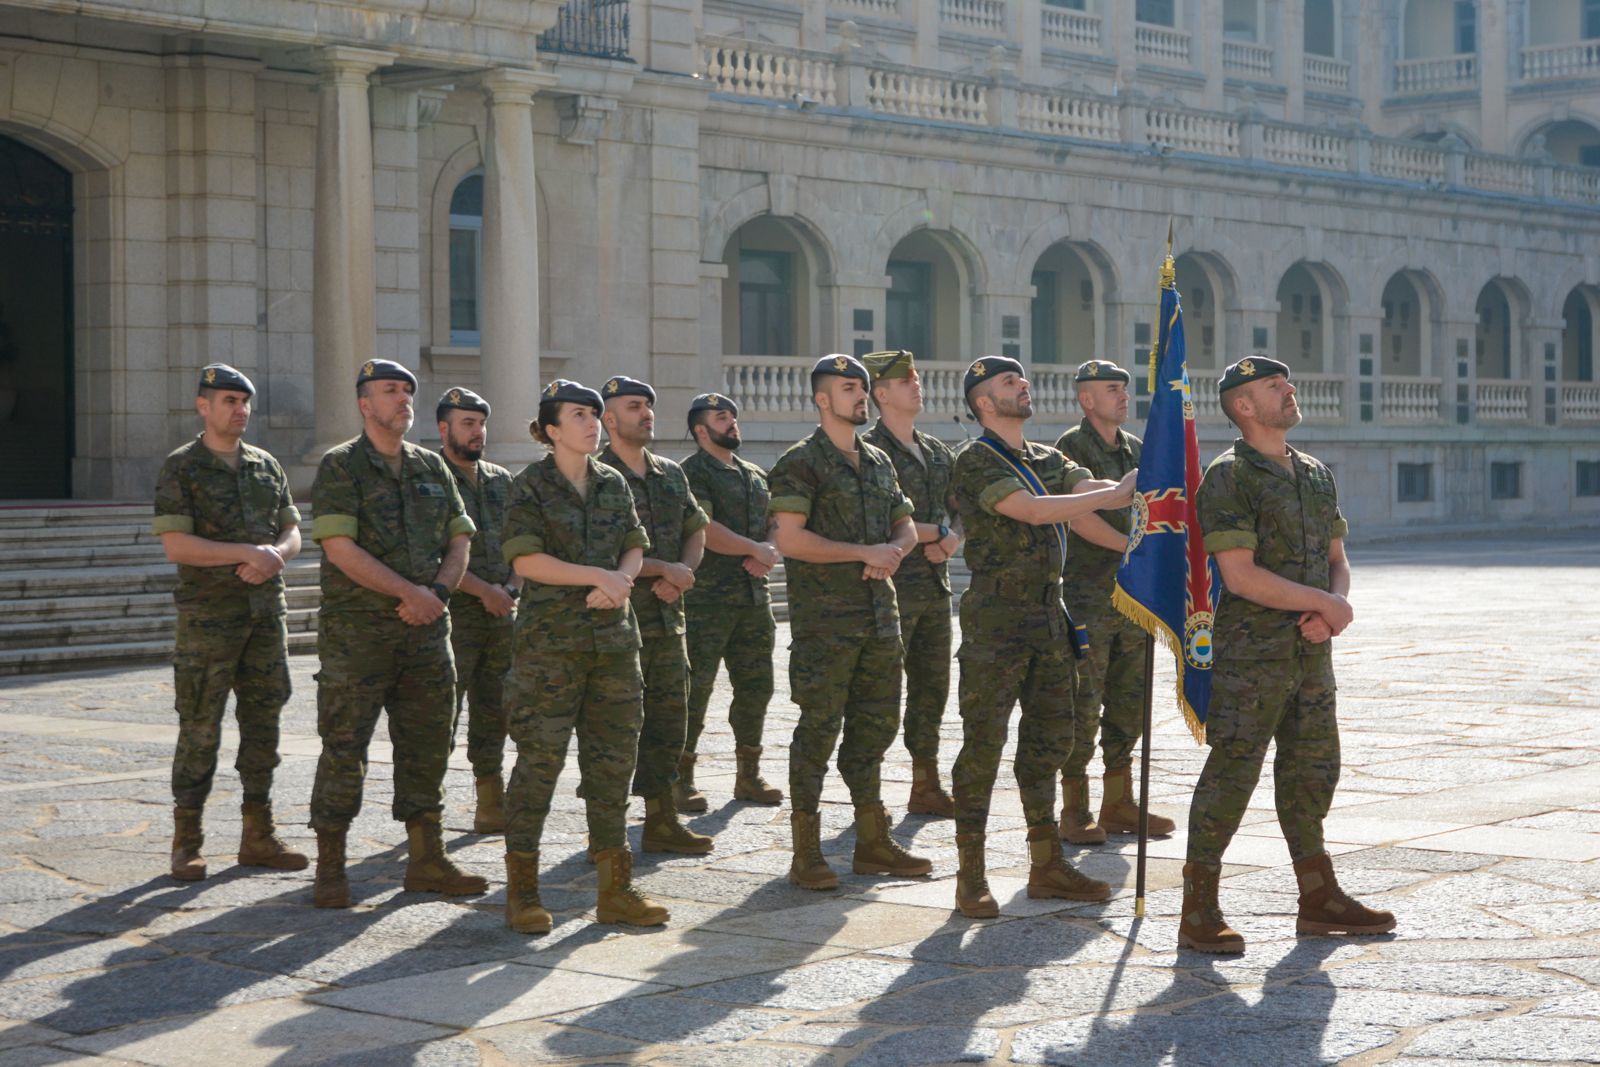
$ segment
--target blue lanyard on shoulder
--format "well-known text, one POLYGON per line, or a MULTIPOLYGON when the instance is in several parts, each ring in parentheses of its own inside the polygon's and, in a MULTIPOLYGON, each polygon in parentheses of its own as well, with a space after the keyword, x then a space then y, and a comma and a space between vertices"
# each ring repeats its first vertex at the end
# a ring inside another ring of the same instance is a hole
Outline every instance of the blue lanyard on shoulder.
MULTIPOLYGON (((1041 480, 1028 464, 1015 454, 1004 444, 986 432, 976 439, 976 443, 987 447, 998 456, 1003 459, 1035 497, 1049 496, 1041 480)), ((1065 562, 1067 551, 1067 525, 1060 523, 1050 524, 1057 538, 1061 561, 1065 562)))

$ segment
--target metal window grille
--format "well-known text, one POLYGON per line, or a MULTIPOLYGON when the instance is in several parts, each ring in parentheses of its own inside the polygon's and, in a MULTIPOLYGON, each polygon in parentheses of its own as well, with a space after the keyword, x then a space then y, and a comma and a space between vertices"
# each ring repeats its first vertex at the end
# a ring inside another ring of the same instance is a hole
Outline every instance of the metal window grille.
POLYGON ((629 0, 569 0, 561 7, 556 24, 539 37, 538 48, 543 51, 625 60, 629 60, 629 0))

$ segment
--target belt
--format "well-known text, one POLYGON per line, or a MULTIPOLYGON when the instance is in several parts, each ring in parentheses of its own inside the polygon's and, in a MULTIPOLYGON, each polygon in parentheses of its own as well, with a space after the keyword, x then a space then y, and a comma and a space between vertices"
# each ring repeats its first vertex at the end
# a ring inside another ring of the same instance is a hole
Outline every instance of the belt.
POLYGON ((1031 582, 1018 579, 1007 579, 986 575, 973 575, 968 590, 977 594, 1012 597, 1031 604, 1044 604, 1059 600, 1062 594, 1062 583, 1059 578, 1049 582, 1031 582))

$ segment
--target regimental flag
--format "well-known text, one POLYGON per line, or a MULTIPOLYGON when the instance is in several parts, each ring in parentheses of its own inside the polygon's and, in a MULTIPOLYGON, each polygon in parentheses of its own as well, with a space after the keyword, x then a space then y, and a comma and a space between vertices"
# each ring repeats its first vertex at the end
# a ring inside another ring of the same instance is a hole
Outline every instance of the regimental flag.
POLYGON ((1214 620, 1221 584, 1214 564, 1205 551, 1195 503, 1202 475, 1194 407, 1187 370, 1182 311, 1170 249, 1161 273, 1160 315, 1157 347, 1150 357, 1152 402, 1145 434, 1127 550, 1116 576, 1113 603, 1122 613, 1170 647, 1177 662, 1178 697, 1188 725, 1198 741, 1203 742, 1212 678, 1214 620))

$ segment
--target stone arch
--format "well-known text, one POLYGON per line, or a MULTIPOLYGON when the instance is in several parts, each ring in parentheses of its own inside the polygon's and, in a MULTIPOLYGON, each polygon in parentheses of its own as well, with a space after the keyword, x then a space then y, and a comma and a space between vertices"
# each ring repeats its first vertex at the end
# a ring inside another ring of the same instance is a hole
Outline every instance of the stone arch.
POLYGON ((1025 292, 1030 285, 1034 265, 1052 247, 1063 242, 1068 242, 1087 259, 1092 270, 1096 271, 1105 299, 1109 301, 1119 298, 1119 279, 1114 260, 1099 240, 1077 233, 1068 216, 1064 214, 1030 231, 1015 261, 1016 267, 1012 280, 1013 291, 1025 292))
POLYGON ((1343 278, 1334 268, 1323 262, 1298 260, 1281 273, 1277 289, 1279 308, 1276 335, 1278 358, 1296 370, 1313 373, 1342 371, 1347 343, 1349 296, 1343 278))
POLYGON ((1519 279, 1498 275, 1486 281, 1479 291, 1474 306, 1477 323, 1474 353, 1477 378, 1492 380, 1518 380, 1526 374, 1525 350, 1525 332, 1532 306, 1531 294, 1519 279))
POLYGON ((1046 244, 1032 257, 1026 249, 1020 261, 1028 272, 1026 282, 1032 289, 1029 364, 1062 362, 1067 364, 1094 357, 1117 359, 1116 319, 1117 275, 1112 260, 1096 242, 1063 238, 1046 244))
POLYGON ((777 215, 773 209, 771 184, 764 182, 746 188, 724 202, 716 211, 702 219, 702 261, 714 263, 722 260, 733 235, 750 221, 764 215, 771 215, 792 225, 801 236, 816 273, 818 284, 831 284, 839 261, 833 244, 809 212, 791 212, 777 215))
POLYGON ((1379 295, 1381 314, 1378 349, 1378 358, 1382 374, 1389 377, 1420 377, 1440 374, 1442 365, 1439 354, 1445 312, 1443 289, 1432 275, 1423 270, 1401 268, 1389 272, 1379 295))
POLYGON ((779 216, 763 210, 747 218, 729 233, 715 259, 726 266, 721 303, 723 350, 728 355, 799 356, 833 347, 830 338, 832 263, 826 245, 817 229, 800 216, 779 216), (747 312, 768 318, 763 306, 787 308, 786 340, 773 344, 774 327, 745 321, 747 312), (769 339, 754 347, 783 349, 776 351, 745 351, 755 340, 754 334, 769 339), (746 252, 761 253, 762 265, 746 262, 746 252), (787 301, 778 296, 776 286, 787 288, 787 301), (746 294, 755 306, 746 308, 746 294))
POLYGON ((1562 323, 1560 381, 1592 383, 1596 381, 1595 360, 1597 345, 1600 340, 1600 288, 1589 284, 1578 284, 1568 291, 1562 305, 1562 323))
POLYGON ((868 259, 861 266, 868 272, 880 270, 895 248, 907 237, 919 230, 928 230, 940 235, 939 239, 961 260, 966 269, 967 292, 974 294, 988 293, 990 274, 985 259, 971 235, 979 231, 976 221, 965 209, 946 204, 943 210, 936 211, 928 199, 924 198, 903 206, 885 219, 868 247, 868 259))
POLYGON ((1183 252, 1175 258, 1176 281, 1184 304, 1188 361, 1192 367, 1220 369, 1228 363, 1244 355, 1243 320, 1239 310, 1239 290, 1236 272, 1224 257, 1215 252, 1192 249, 1183 252))
POLYGON ((1521 157, 1547 159, 1559 165, 1575 166, 1579 165, 1600 166, 1600 162, 1583 163, 1586 148, 1593 159, 1600 160, 1600 120, 1569 108, 1563 117, 1546 116, 1527 124, 1511 142, 1517 145, 1516 154, 1521 157))

